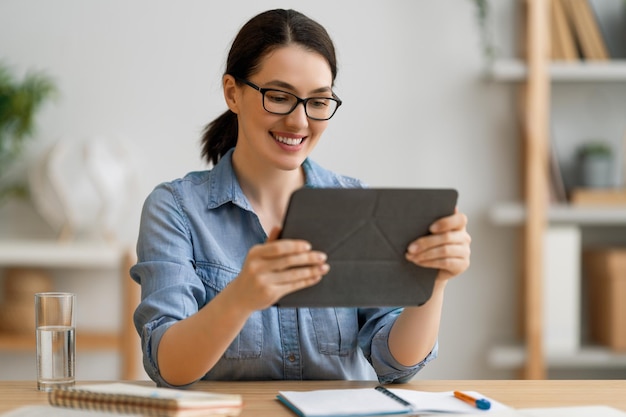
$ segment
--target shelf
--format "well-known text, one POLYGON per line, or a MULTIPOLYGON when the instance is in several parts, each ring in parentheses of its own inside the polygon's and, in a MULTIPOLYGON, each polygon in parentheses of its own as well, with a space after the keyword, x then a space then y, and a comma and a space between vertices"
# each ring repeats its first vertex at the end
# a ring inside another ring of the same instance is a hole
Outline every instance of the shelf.
MULTIPOLYGON (((573 62, 551 61, 548 54, 551 40, 550 1, 528 0, 524 2, 525 36, 522 43, 526 59, 497 59, 487 69, 485 76, 490 81, 519 83, 511 86, 518 90, 521 132, 522 177, 523 183, 521 201, 497 204, 490 208, 489 218, 496 225, 519 226, 521 237, 521 284, 519 292, 523 347, 493 349, 489 359, 494 365, 503 364, 507 366, 520 368, 524 379, 546 379, 548 368, 558 366, 576 368, 582 365, 596 368, 622 366, 626 367, 626 355, 617 355, 605 349, 585 346, 577 350, 578 343, 556 352, 557 332, 551 337, 550 318, 546 313, 545 303, 556 299, 556 305, 560 305, 560 288, 551 288, 546 283, 554 284, 554 279, 548 281, 548 272, 555 275, 550 268, 555 267, 560 279, 569 276, 569 282, 579 286, 580 256, 582 226, 609 226, 604 228, 590 227, 605 234, 611 227, 620 232, 619 226, 626 226, 626 205, 597 207, 570 205, 545 205, 550 189, 549 177, 546 173, 546 163, 549 159, 551 122, 552 94, 554 88, 574 87, 588 83, 626 82, 626 59, 600 61, 578 60, 573 62), (566 267, 576 266, 568 274, 558 267, 562 263, 566 267), (575 257, 570 256, 576 247, 580 248, 575 257), (561 241, 568 245, 564 252, 561 241)), ((577 290, 571 285, 562 291, 577 290)))
MULTIPOLYGON (((626 353, 617 353, 605 347, 599 346, 583 346, 579 351, 570 353, 566 352, 556 352, 552 353, 548 352, 545 355, 545 362, 548 367, 554 369, 582 368, 605 369, 626 368, 626 353)), ((526 359, 523 346, 497 346, 489 350, 488 357, 488 363, 495 368, 506 369, 513 369, 523 367, 526 359)))
MULTIPOLYGON (((557 224, 561 223, 574 224, 589 226, 626 226, 626 207, 620 206, 591 207, 587 206, 583 207, 568 205, 552 205, 548 208, 547 217, 548 222, 552 224, 557 224)), ((513 225, 511 226, 523 225, 526 217, 524 205, 519 202, 497 203, 489 212, 490 219, 497 225, 513 225)))
MULTIPOLYGON (((116 333, 97 333, 89 332, 91 333, 81 332, 79 328, 76 332, 76 342, 77 350, 99 351, 120 349, 121 345, 120 336, 116 333)), ((0 333, 0 351, 34 351, 36 343, 35 336, 33 330, 33 334, 14 334, 0 333)))
POLYGON ((0 241, 0 266, 18 266, 64 268, 113 268, 119 265, 122 257, 123 249, 114 245, 99 242, 79 241, 66 242, 39 240, 13 240, 9 241, 0 241))
MULTIPOLYGON (((617 60, 588 62, 552 62, 549 66, 550 78, 552 82, 568 82, 572 81, 579 82, 589 81, 590 82, 615 81, 619 82, 626 81, 626 60, 617 60)), ((493 64, 487 71, 487 78, 495 81, 512 82, 518 82, 525 81, 527 77, 527 67, 522 60, 512 59, 503 59, 501 60, 496 60, 493 64)))
MULTIPOLYGON (((67 242, 51 240, 0 240, 0 268, 16 267, 54 269, 115 269, 121 280, 122 320, 119 330, 115 332, 104 331, 100 332, 77 330, 76 337, 77 351, 116 351, 120 356, 120 374, 122 379, 135 379, 140 356, 139 341, 132 320, 132 314, 140 298, 139 286, 129 277, 129 270, 136 261, 135 255, 127 248, 105 242, 83 241, 73 241, 67 242)), ((33 334, 20 334, 0 333, 0 351, 35 351, 35 336, 33 328, 33 334)))

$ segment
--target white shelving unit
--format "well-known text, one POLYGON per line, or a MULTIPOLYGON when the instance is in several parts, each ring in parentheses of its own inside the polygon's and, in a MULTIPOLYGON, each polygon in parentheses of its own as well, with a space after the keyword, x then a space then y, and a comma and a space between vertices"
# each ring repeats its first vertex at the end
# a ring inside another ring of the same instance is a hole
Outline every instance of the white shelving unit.
MULTIPOLYGON (((613 370, 617 368, 626 368, 626 354, 617 354, 606 347, 594 346, 583 346, 575 353, 553 353, 547 352, 545 359, 551 369, 556 369, 606 369, 613 370)), ((526 360, 525 352, 523 346, 496 346, 488 352, 488 361, 490 365, 496 368, 505 369, 519 368, 523 366, 526 360)))
MULTIPOLYGON (((0 241, 0 268, 18 267, 39 268, 46 270, 61 269, 114 270, 121 278, 122 321, 117 332, 94 332, 87 329, 77 329, 77 349, 88 351, 112 350, 118 352, 121 358, 121 368, 119 374, 122 379, 135 379, 138 372, 138 356, 139 342, 131 320, 132 314, 139 299, 139 286, 132 281, 127 272, 134 261, 134 255, 127 249, 119 246, 93 242, 64 242, 41 240, 12 240, 10 241, 0 241)), ((35 345, 34 330, 32 334, 0 333, 0 350, 5 352, 34 351, 35 345)))
MULTIPOLYGON (((549 66, 549 75, 552 82, 619 82, 626 81, 626 60, 613 60, 604 62, 552 62, 549 66)), ((521 82, 526 80, 528 73, 527 67, 522 60, 512 59, 502 59, 494 62, 493 66, 488 69, 486 76, 489 80, 504 82, 521 82)))
POLYGON ((65 242, 34 240, 0 241, 0 265, 26 265, 34 267, 58 268, 110 268, 118 266, 122 257, 123 249, 116 246, 98 242, 65 242))
MULTIPOLYGON (((547 219, 550 224, 575 224, 581 226, 609 226, 613 225, 622 226, 626 226, 626 207, 614 207, 610 206, 602 207, 589 207, 575 206, 563 204, 549 206, 547 213, 547 219)), ((526 218, 525 209, 524 205, 520 202, 509 202, 498 204, 491 209, 489 213, 490 220, 496 225, 509 226, 518 226, 523 224, 526 218)))
MULTIPOLYGON (((571 84, 619 82, 626 82, 626 60, 562 62, 549 61, 547 53, 550 36, 548 24, 548 2, 529 0, 527 4, 527 60, 509 59, 496 60, 486 71, 485 78, 492 82, 512 83, 523 87, 527 100, 520 100, 522 117, 524 149, 526 156, 523 166, 523 176, 526 187, 522 197, 524 201, 499 203, 489 210, 489 217, 493 224, 505 227, 520 227, 524 237, 522 261, 524 332, 522 345, 516 346, 494 346, 488 353, 488 363, 496 368, 521 369, 525 378, 546 378, 547 369, 609 369, 626 367, 626 354, 616 353, 607 348, 580 344, 580 333, 573 333, 569 340, 576 339, 576 346, 566 344, 567 348, 554 349, 561 341, 553 333, 554 316, 563 317, 563 309, 577 321, 581 308, 580 260, 582 249, 582 228, 626 227, 626 207, 587 207, 547 204, 547 170, 546 164, 550 125, 550 95, 553 83, 563 84, 565 88, 571 84), (560 271, 556 275, 547 280, 550 271, 560 271)), ((570 321, 565 327, 572 328, 570 321)))
MULTIPOLYGON (((547 234, 564 226, 575 229, 598 226, 626 227, 626 207, 583 207, 560 204, 548 206, 547 215, 547 234)), ((552 369, 605 369, 626 368, 626 354, 617 353, 605 347, 585 345, 581 345, 574 351, 551 351, 546 348, 545 361, 548 367, 552 369)), ((523 346, 496 346, 489 350, 488 361, 494 368, 510 369, 522 367, 526 360, 526 354, 523 346)), ((525 206, 520 202, 509 202, 496 205, 489 212, 489 218, 492 223, 501 226, 518 226, 523 225, 526 219, 525 206)), ((558 259, 559 255, 551 252, 550 246, 546 245, 545 263, 549 264, 554 259, 558 259)), ((571 303, 563 300, 564 294, 559 294, 559 299, 555 300, 559 309, 571 307, 571 303)), ((574 254, 570 254, 569 262, 579 262, 579 258, 574 254)), ((570 301, 580 303, 579 296, 570 301)), ((579 254, 582 250, 582 246, 574 249, 579 254)), ((574 325, 580 326, 579 320, 574 319, 574 325)), ((548 310, 544 312, 545 316, 549 314, 548 310)))

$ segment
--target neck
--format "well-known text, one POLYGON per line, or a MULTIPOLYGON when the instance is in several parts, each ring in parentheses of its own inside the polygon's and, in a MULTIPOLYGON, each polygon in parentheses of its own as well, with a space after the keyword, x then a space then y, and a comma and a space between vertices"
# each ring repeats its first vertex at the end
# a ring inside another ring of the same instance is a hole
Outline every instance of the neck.
POLYGON ((281 226, 286 212, 289 199, 293 191, 302 187, 306 181, 302 166, 292 170, 281 170, 274 167, 263 166, 248 160, 244 161, 236 157, 236 151, 233 155, 233 168, 244 194, 258 216, 264 229, 268 235, 273 228, 281 226))

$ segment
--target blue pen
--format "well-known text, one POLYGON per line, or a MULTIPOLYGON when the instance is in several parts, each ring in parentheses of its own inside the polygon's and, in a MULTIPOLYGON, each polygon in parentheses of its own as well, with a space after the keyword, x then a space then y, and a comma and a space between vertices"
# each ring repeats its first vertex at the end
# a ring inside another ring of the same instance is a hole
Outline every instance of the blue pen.
POLYGON ((464 401, 482 410, 487 410, 491 407, 491 403, 486 399, 483 398, 479 399, 473 397, 469 395, 459 391, 454 391, 454 396, 459 399, 464 401))

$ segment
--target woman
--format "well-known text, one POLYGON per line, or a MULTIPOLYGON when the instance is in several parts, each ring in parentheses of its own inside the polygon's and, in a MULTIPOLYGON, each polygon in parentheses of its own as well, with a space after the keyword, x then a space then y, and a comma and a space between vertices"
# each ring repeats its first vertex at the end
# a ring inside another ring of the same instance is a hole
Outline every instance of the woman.
POLYGON ((407 249, 406 258, 417 265, 440 269, 430 301, 420 307, 394 308, 348 308, 296 309, 271 307, 283 295, 319 282, 329 270, 325 254, 313 250, 307 241, 277 239, 291 192, 302 187, 364 187, 360 181, 330 172, 308 159, 341 102, 332 89, 337 72, 334 46, 323 26, 293 10, 272 10, 257 15, 244 25, 232 43, 223 80, 223 93, 229 110, 207 126, 203 139, 203 157, 216 165, 208 171, 190 173, 182 179, 159 185, 144 202, 138 245, 138 263, 131 270, 132 277, 142 285, 142 300, 133 317, 142 341, 145 370, 161 386, 184 386, 199 380, 300 379, 377 379, 383 383, 407 381, 435 356, 444 289, 448 280, 468 268, 470 238, 466 230, 466 218, 461 212, 439 220, 431 226, 432 235, 415 240, 407 249))

